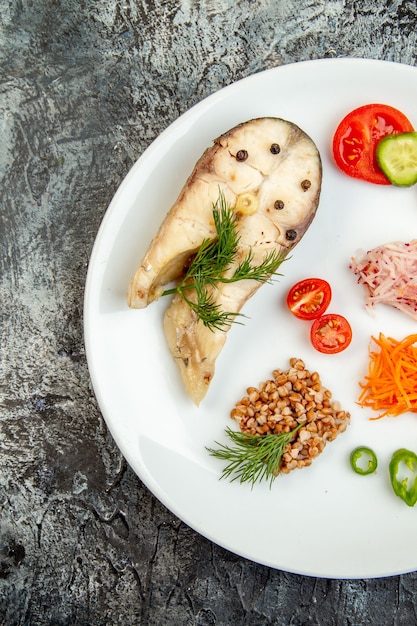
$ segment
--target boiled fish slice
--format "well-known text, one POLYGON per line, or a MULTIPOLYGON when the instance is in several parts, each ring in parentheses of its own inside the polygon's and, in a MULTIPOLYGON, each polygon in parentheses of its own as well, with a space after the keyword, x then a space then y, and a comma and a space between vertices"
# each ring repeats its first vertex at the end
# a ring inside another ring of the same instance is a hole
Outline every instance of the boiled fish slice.
MULTIPOLYGON (((221 195, 238 216, 237 229, 240 238, 235 264, 242 260, 251 249, 253 265, 259 265, 272 250, 284 258, 302 238, 314 217, 319 203, 322 174, 321 160, 317 147, 308 135, 293 123, 279 118, 268 117, 254 119, 236 126, 218 138, 203 154, 148 249, 129 286, 127 303, 133 308, 143 308, 162 294, 166 284, 183 276, 184 268, 205 240, 215 238, 216 232, 212 209, 221 195)), ((195 404, 199 405, 206 394, 214 374, 216 360, 225 342, 228 328, 219 330, 206 327, 180 296, 176 295, 165 314, 164 328, 170 350, 179 368, 186 391, 195 404)), ((252 280, 244 280, 234 283, 219 283, 212 291, 212 297, 223 310, 239 313, 247 300, 255 293, 262 283, 252 280)))

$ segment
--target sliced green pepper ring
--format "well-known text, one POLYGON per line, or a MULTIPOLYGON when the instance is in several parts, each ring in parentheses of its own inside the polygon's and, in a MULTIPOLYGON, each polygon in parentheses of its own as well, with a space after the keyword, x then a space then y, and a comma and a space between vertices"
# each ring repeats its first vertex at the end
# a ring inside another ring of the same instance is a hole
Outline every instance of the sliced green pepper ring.
POLYGON ((389 471, 392 486, 396 495, 402 499, 408 506, 413 507, 417 501, 417 455, 413 452, 403 448, 394 452, 389 465, 389 471))
POLYGON ((364 446, 360 446, 353 450, 350 456, 350 463, 353 470, 357 473, 361 475, 368 475, 373 473, 376 471, 378 464, 377 457, 375 453, 371 448, 364 446))

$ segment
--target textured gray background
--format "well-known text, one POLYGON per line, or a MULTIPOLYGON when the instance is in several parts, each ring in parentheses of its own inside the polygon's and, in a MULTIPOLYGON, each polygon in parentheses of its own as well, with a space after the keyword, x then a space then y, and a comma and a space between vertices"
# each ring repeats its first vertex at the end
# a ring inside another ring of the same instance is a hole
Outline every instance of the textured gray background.
POLYGON ((416 625, 417 574, 365 581, 318 580, 276 571, 235 556, 205 540, 173 516, 148 491, 127 466, 106 429, 90 385, 83 344, 82 308, 84 284, 90 252, 102 217, 119 183, 152 140, 190 106, 229 83, 261 70, 296 61, 333 56, 369 57, 416 65, 417 10, 415 1, 333 0, 319 1, 273 0, 167 0, 1 0, 0 7, 1 344, 0 465, 0 625, 231 625, 240 624, 313 625, 416 625))

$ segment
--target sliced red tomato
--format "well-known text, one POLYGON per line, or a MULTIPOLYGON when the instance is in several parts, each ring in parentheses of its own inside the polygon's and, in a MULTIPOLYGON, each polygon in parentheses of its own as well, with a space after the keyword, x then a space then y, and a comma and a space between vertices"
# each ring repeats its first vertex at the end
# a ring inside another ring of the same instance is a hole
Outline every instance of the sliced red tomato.
POLYGON ((340 352, 347 348, 351 342, 352 336, 352 332, 350 324, 343 316, 336 314, 325 314, 314 321, 312 325, 310 334, 313 347, 317 350, 323 353, 331 354, 340 352))
POLYGON ((386 185, 391 184, 379 167, 376 157, 376 147, 379 141, 385 136, 414 130, 412 124, 402 112, 390 106, 382 104, 367 104, 352 111, 344 117, 337 128, 333 138, 333 156, 338 167, 349 176, 377 184, 386 185))
POLYGON ((317 278, 306 278, 296 283, 289 291, 287 297, 287 305, 292 313, 298 318, 305 320, 311 320, 323 314, 329 306, 331 300, 332 294, 331 288, 328 282, 323 279, 317 278))

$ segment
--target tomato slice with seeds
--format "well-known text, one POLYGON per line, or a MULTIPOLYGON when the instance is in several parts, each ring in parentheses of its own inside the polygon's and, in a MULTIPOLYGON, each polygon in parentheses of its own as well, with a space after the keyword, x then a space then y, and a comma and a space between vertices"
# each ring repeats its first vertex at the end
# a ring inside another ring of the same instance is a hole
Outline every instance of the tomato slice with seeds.
POLYGON ((347 348, 351 342, 352 338, 352 331, 349 322, 342 316, 338 314, 325 314, 314 321, 311 328, 310 336, 313 347, 320 352, 328 354, 332 354, 340 352, 347 348))
POLYGON ((386 136, 404 132, 414 131, 412 124, 402 112, 388 105, 374 103, 362 106, 352 111, 342 120, 337 128, 333 138, 333 156, 338 167, 347 175, 376 184, 387 185, 391 184, 379 167, 376 156, 376 147, 380 140, 386 136))
POLYGON ((291 312, 298 318, 305 320, 312 320, 322 315, 327 309, 331 301, 332 293, 329 283, 323 279, 319 278, 307 278, 298 282, 292 286, 287 295, 287 305, 291 312))

